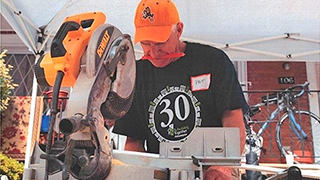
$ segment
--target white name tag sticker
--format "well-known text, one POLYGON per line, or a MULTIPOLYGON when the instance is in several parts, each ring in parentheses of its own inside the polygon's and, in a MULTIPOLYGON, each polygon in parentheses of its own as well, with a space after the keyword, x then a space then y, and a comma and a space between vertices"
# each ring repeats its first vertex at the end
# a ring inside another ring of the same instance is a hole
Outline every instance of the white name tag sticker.
POLYGON ((202 74, 202 75, 191 77, 191 90, 193 91, 197 91, 208 90, 210 85, 211 79, 211 74, 202 74))

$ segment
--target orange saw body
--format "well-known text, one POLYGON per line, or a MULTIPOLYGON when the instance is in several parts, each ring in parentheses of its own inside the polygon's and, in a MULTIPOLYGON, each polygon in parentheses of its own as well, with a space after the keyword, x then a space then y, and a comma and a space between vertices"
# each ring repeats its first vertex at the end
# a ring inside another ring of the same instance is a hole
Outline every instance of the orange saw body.
POLYGON ((89 42, 91 36, 95 29, 106 22, 106 17, 103 13, 99 12, 92 12, 90 13, 85 13, 67 17, 64 21, 52 42, 51 49, 50 53, 45 54, 40 60, 37 74, 44 77, 38 77, 39 84, 43 84, 53 86, 57 72, 58 71, 63 71, 65 75, 61 85, 63 87, 73 87, 79 74, 80 65, 80 61, 83 54, 89 42))

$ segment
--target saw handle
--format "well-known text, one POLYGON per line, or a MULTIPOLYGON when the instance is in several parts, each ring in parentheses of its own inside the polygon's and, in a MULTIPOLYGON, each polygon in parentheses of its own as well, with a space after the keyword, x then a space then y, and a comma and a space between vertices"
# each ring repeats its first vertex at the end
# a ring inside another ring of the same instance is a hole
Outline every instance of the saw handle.
POLYGON ((62 24, 52 42, 50 52, 51 52, 51 56, 52 58, 56 57, 60 57, 65 55, 67 51, 65 48, 63 44, 63 41, 67 35, 69 31, 74 31, 79 29, 80 27, 81 26, 77 23, 73 21, 67 21, 62 24))

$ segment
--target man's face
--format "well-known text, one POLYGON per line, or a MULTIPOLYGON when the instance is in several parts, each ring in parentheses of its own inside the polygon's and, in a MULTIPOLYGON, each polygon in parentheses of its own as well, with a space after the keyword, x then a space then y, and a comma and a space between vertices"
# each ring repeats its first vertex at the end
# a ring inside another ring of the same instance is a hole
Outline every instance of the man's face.
POLYGON ((145 55, 141 58, 143 59, 147 59, 156 67, 160 68, 164 67, 168 65, 172 62, 177 60, 181 57, 184 56, 185 47, 185 43, 179 40, 183 31, 183 23, 181 22, 176 23, 178 24, 173 25, 173 27, 170 34, 168 39, 164 42, 159 42, 147 40, 139 42, 141 44, 144 54, 145 55))
POLYGON ((169 37, 167 41, 165 42, 144 41, 142 41, 140 43, 146 56, 150 56, 155 59, 161 59, 162 56, 176 52, 176 45, 178 42, 178 38, 177 40, 174 36, 174 32, 172 32, 169 37))
POLYGON ((177 33, 176 28, 173 28, 173 29, 169 37, 166 42, 143 41, 140 42, 141 45, 145 56, 149 57, 150 60, 154 62, 160 63, 161 60, 161 66, 163 67, 169 64, 176 59, 178 58, 174 57, 170 57, 170 54, 173 54, 179 52, 179 46, 178 46, 180 41, 179 38, 180 37, 177 33))

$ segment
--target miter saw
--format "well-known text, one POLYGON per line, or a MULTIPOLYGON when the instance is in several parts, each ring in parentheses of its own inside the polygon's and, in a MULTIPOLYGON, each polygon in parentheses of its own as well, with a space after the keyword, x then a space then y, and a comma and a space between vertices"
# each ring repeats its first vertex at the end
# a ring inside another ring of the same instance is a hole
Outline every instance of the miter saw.
MULTIPOLYGON (((128 110, 132 101, 132 95, 134 90, 135 78, 135 60, 133 47, 130 36, 121 33, 119 29, 114 26, 109 24, 105 24, 106 16, 100 12, 94 12, 71 16, 66 18, 52 41, 50 53, 44 54, 35 66, 36 76, 39 84, 53 86, 53 95, 50 119, 50 126, 48 134, 48 140, 45 153, 41 153, 40 158, 46 160, 45 173, 45 180, 58 172, 62 172, 62 179, 69 179, 69 172, 75 179, 105 179, 110 171, 112 160, 110 145, 110 138, 108 130, 104 127, 104 118, 115 119, 121 118, 128 110), (59 115, 57 109, 59 91, 61 87, 72 87, 72 91, 68 101, 66 109, 63 113, 61 118, 57 118, 59 115), (62 132, 65 136, 63 140, 57 140, 53 143, 53 131, 62 132), (59 124, 59 129, 54 128, 55 124, 59 124)), ((42 179, 43 175, 33 178, 42 179)), ((35 151, 32 156, 39 156, 35 151)))

